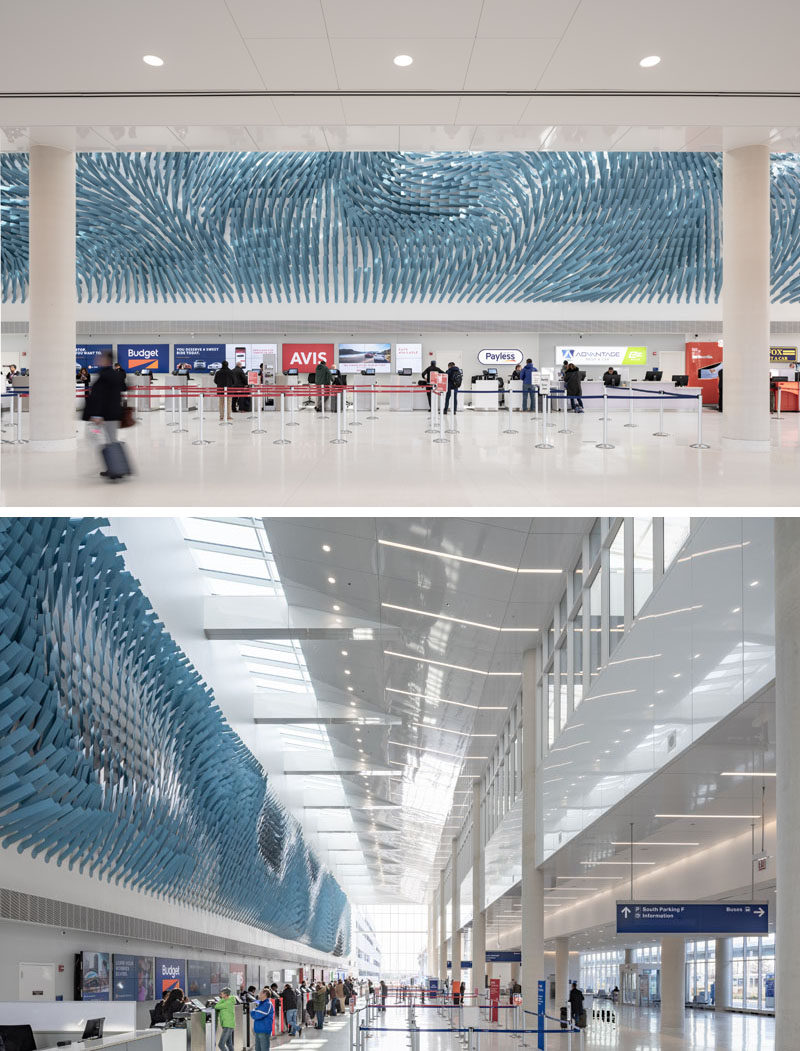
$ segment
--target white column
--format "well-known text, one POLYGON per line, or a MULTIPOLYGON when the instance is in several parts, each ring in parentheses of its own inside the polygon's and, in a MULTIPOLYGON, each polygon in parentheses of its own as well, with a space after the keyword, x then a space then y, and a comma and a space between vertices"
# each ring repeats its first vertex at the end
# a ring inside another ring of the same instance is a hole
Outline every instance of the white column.
POLYGON ((476 779, 473 783, 472 808, 472 969, 472 985, 479 995, 483 993, 485 986, 486 960, 486 942, 485 887, 485 878, 484 857, 482 844, 481 797, 481 781, 476 779))
POLYGON ((48 452, 74 448, 76 444, 75 359, 76 325, 76 270, 75 153, 57 148, 33 144, 30 148, 29 193, 29 264, 30 426, 31 449, 48 452))
POLYGON ((685 1009, 685 939, 678 935, 668 935, 661 938, 661 1029, 673 1032, 683 1032, 685 1009))
POLYGON ((800 521, 796 518, 778 518, 775 522, 775 604, 776 642, 776 815, 779 832, 776 854, 776 979, 775 994, 776 1016, 776 1048, 800 1048, 800 955, 797 948, 800 937, 800 914, 792 901, 800 864, 800 824, 797 801, 800 796, 800 763, 796 762, 800 739, 800 707, 797 696, 797 685, 800 678, 800 521))
POLYGON ((727 151, 723 157, 723 416, 722 445, 749 451, 768 451, 770 435, 769 390, 770 298, 770 158, 768 145, 755 145, 727 151))
POLYGON ((716 938, 715 943, 715 1010, 722 1011, 730 1009, 732 998, 732 950, 730 938, 716 938))
POLYGON ((555 990, 556 1012, 567 1003, 569 991, 569 937, 558 937, 555 941, 556 950, 555 971, 555 990))
POLYGON ((428 925, 427 948, 427 957, 425 977, 439 973, 435 970, 436 962, 436 908, 433 896, 428 904, 428 925))
POLYGON ((439 976, 442 987, 446 988, 447 982, 447 940, 446 917, 445 872, 444 867, 440 871, 439 896, 440 915, 439 930, 439 976))
POLYGON ((461 952, 460 881, 458 877, 458 836, 452 838, 452 862, 451 883, 452 901, 451 908, 452 926, 451 949, 451 975, 453 982, 459 982, 461 978, 461 952))
POLYGON ((535 1010, 538 981, 545 978, 543 909, 544 905, 544 885, 542 873, 536 866, 538 815, 536 792, 536 768, 538 748, 536 690, 537 652, 530 648, 523 655, 522 708, 523 737, 522 760, 522 899, 521 989, 528 1010, 535 1010))

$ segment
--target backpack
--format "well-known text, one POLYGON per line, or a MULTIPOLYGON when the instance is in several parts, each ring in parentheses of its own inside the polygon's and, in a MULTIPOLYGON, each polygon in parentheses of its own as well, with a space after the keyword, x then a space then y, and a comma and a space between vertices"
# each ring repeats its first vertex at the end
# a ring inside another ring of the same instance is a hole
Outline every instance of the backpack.
POLYGON ((463 374, 461 369, 456 368, 453 375, 451 383, 453 388, 457 389, 461 387, 463 378, 463 374))

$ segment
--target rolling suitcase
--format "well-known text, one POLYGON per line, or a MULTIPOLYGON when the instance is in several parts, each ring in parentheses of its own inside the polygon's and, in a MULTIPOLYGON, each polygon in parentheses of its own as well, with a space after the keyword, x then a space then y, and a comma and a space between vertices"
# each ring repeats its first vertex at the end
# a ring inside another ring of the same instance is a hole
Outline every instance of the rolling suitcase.
POLYGON ((116 480, 132 473, 125 448, 124 444, 120 442, 115 442, 104 445, 102 449, 102 454, 109 480, 116 480))

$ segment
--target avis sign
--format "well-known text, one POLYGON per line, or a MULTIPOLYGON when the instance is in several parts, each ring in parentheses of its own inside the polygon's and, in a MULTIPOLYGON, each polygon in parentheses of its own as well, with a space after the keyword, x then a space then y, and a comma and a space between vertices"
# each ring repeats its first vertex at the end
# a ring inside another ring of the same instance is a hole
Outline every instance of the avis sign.
POLYGON ((301 373, 311 373, 315 371, 318 364, 323 361, 331 368, 334 363, 334 344, 315 344, 283 343, 282 348, 282 370, 296 368, 301 373))
POLYGON ((733 902, 717 903, 680 903, 617 902, 617 933, 632 934, 662 934, 666 933, 708 935, 768 934, 768 904, 756 902, 737 903, 733 902))

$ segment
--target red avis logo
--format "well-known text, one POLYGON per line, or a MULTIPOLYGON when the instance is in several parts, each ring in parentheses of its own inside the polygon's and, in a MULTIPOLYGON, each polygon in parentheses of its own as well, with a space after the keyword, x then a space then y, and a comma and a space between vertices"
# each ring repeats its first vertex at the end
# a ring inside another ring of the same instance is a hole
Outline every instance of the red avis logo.
POLYGON ((334 360, 334 344, 305 344, 283 343, 282 348, 282 370, 297 368, 299 373, 313 373, 320 361, 326 362, 329 366, 333 366, 334 360))

